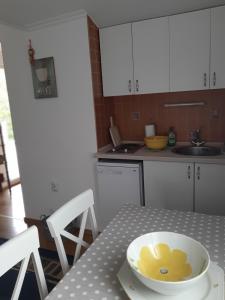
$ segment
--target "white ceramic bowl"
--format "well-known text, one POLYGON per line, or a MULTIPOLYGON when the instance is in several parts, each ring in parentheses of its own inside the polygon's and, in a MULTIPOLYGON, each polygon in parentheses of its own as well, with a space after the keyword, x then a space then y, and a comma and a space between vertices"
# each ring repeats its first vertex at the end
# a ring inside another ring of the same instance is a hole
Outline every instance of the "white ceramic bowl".
POLYGON ((161 294, 168 295, 177 295, 198 282, 208 270, 210 259, 208 252, 199 242, 187 236, 181 234, 170 232, 153 232, 141 236, 132 241, 127 250, 127 260, 136 277, 146 286, 155 291, 161 294))

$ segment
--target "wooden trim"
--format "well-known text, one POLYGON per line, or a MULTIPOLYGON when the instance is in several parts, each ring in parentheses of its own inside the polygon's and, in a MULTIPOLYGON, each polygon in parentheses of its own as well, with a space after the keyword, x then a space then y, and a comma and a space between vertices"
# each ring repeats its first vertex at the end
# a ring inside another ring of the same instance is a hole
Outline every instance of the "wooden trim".
POLYGON ((28 226, 37 225, 35 226, 40 226, 42 224, 41 220, 30 218, 24 217, 24 221, 28 226))

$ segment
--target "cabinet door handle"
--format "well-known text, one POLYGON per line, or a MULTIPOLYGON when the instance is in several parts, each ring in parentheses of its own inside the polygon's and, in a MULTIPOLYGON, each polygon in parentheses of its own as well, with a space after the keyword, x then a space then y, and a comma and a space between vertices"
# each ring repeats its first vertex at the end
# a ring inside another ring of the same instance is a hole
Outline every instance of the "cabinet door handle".
POLYGON ((191 177, 191 166, 188 166, 187 175, 189 180, 191 177))
POLYGON ((216 72, 214 72, 213 75, 213 85, 215 88, 216 84, 216 72))
POLYGON ((204 73, 203 80, 204 87, 206 87, 207 83, 207 75, 208 74, 204 73))
POLYGON ((198 165, 196 174, 197 176, 197 180, 200 180, 200 166, 199 167, 198 165))
POLYGON ((139 82, 140 81, 136 80, 136 92, 140 91, 139 90, 139 82))
POLYGON ((130 79, 128 82, 128 91, 131 93, 132 90, 131 81, 130 79))

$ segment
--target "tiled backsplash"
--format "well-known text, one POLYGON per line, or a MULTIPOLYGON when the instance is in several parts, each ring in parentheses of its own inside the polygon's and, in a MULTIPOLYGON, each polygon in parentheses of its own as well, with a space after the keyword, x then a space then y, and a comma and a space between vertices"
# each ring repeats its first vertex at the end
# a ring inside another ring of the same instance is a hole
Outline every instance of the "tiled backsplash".
POLYGON ((167 134, 169 127, 171 126, 175 127, 178 141, 188 141, 190 136, 190 131, 194 129, 200 128, 202 133, 202 138, 208 141, 212 141, 225 142, 225 89, 221 90, 213 90, 186 92, 166 93, 127 96, 111 97, 104 98, 102 91, 101 64, 100 59, 99 36, 98 29, 89 17, 88 21, 91 59, 95 110, 96 118, 97 142, 99 148, 110 143, 109 128, 109 116, 113 116, 116 124, 119 128, 123 140, 143 140, 144 136, 144 129, 146 124, 154 123, 156 126, 156 134, 167 134), (205 106, 171 108, 165 108, 164 103, 172 103, 193 102, 195 101, 205 101, 205 106), (140 115, 139 120, 133 120, 136 115, 140 115))
MULTIPOLYGON (((122 138, 128 140, 142 140, 144 136, 144 128, 146 124, 154 123, 156 126, 156 134, 167 134, 170 126, 174 127, 177 134, 177 141, 188 141, 190 137, 190 130, 201 128, 202 138, 208 141, 216 141, 225 142, 225 90, 209 90, 205 91, 182 92, 170 93, 152 94, 133 96, 123 96, 110 98, 110 101, 113 101, 115 120, 120 130, 122 138), (205 101, 205 106, 167 108, 163 107, 165 103, 195 102, 196 101, 205 101), (140 120, 132 120, 132 112, 140 112, 140 120)), ((106 97, 104 101, 108 101, 106 97)))

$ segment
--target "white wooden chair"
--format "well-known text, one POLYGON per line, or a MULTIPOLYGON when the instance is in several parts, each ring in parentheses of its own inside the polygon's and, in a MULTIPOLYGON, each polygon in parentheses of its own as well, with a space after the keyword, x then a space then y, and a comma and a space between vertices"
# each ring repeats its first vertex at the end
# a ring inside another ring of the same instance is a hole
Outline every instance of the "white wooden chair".
POLYGON ((42 300, 46 295, 47 297, 48 292, 45 278, 38 250, 39 246, 40 246, 39 241, 38 231, 36 226, 32 226, 25 231, 13 238, 9 240, 0 246, 0 277, 4 274, 18 263, 22 261, 19 272, 13 292, 10 300, 17 300, 19 297, 24 279, 30 256, 32 259, 39 290, 40 296, 42 300))
POLYGON ((64 275, 69 270, 69 266, 61 236, 63 236, 71 240, 77 244, 76 247, 74 259, 74 264, 80 256, 81 245, 88 249, 89 244, 84 241, 83 239, 88 213, 89 212, 92 228, 92 235, 94 240, 97 237, 98 231, 96 219, 93 206, 94 204, 93 190, 89 189, 74 198, 65 204, 56 211, 47 219, 47 223, 51 234, 55 241, 56 246, 64 275), (82 217, 80 227, 79 236, 74 235, 65 230, 65 227, 75 219, 82 214, 82 217))

